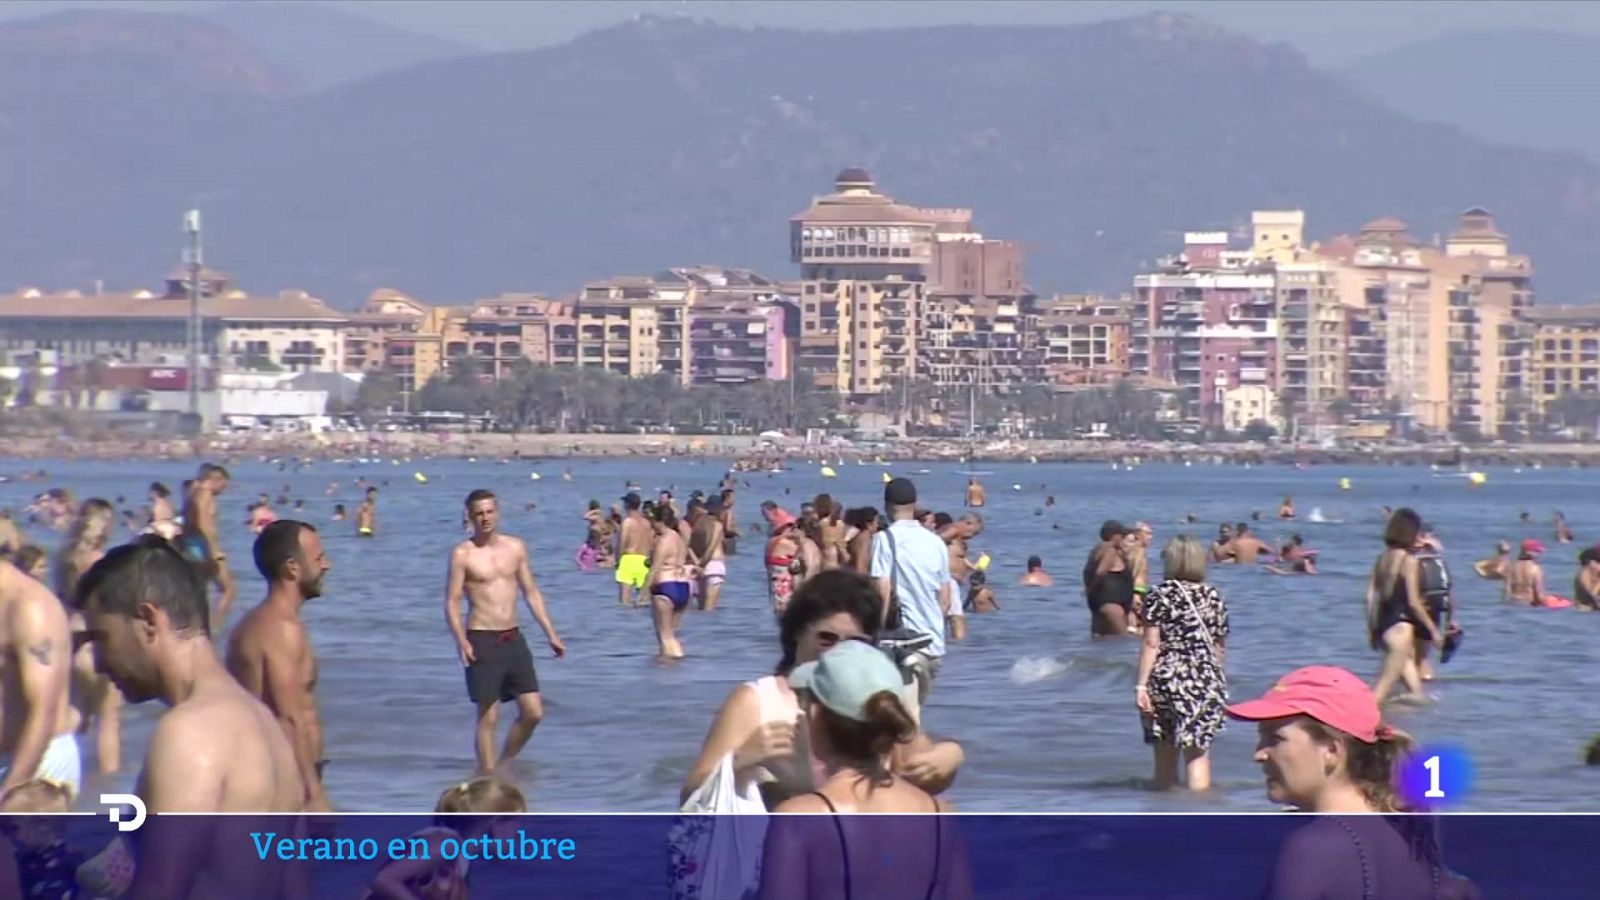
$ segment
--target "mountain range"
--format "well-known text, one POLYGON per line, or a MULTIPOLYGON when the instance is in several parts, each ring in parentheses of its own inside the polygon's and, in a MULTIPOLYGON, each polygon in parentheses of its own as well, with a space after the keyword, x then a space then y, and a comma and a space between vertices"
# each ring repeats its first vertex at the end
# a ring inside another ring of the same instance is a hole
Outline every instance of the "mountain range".
POLYGON ((1600 83, 1600 35, 1536 30, 1480 31, 1456 30, 1365 58, 1340 70, 1342 76, 1394 108, 1419 119, 1454 124, 1473 135, 1496 142, 1549 149, 1573 149, 1600 163, 1600 118, 1591 114, 1593 85, 1600 83))
POLYGON ((641 19, 542 50, 440 59, 324 87, 214 21, 103 10, 0 26, 0 149, 13 163, 0 170, 0 268, 12 283, 56 287, 149 285, 177 258, 183 209, 205 210, 209 264, 230 270, 255 291, 300 286, 348 307, 380 285, 443 301, 525 289, 568 294, 590 279, 705 261, 754 267, 778 278, 789 275, 787 222, 845 166, 866 166, 897 199, 924 206, 971 206, 986 235, 1018 239, 1029 249, 1028 278, 1040 290, 1124 290, 1138 268, 1177 248, 1183 230, 1239 228, 1254 208, 1304 207, 1311 235, 1348 231, 1381 214, 1402 217, 1422 240, 1450 229, 1459 210, 1480 204, 1495 212, 1516 249, 1534 254, 1541 297, 1560 301, 1590 297, 1600 242, 1600 167, 1578 154, 1508 147, 1404 115, 1341 75, 1314 70, 1292 47, 1255 41, 1185 15, 1160 15, 1066 27, 949 27, 834 33, 732 28, 682 19, 641 19))

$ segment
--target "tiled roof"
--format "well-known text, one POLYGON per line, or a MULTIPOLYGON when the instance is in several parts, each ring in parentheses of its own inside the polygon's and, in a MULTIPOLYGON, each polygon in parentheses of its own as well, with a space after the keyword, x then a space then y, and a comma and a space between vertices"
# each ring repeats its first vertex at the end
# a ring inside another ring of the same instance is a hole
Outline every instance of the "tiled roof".
MULTIPOLYGON (((107 318, 186 319, 189 314, 190 300, 186 297, 149 296, 139 293, 84 296, 76 292, 45 294, 31 291, 0 297, 0 320, 28 318, 107 318)), ((330 323, 348 321, 348 316, 307 295, 291 293, 276 297, 247 296, 236 291, 225 295, 202 297, 200 304, 202 318, 231 320, 322 320, 330 323)))

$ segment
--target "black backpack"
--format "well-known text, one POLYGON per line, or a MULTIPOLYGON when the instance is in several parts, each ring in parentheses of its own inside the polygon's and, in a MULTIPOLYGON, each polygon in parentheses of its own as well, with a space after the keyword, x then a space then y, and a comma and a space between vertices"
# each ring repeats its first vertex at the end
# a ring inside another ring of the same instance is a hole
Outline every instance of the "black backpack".
POLYGON ((1435 552, 1425 551, 1415 555, 1419 565, 1419 587, 1424 602, 1436 622, 1443 629, 1445 623, 1438 621, 1447 608, 1447 601, 1451 592, 1451 579, 1443 558, 1435 552))

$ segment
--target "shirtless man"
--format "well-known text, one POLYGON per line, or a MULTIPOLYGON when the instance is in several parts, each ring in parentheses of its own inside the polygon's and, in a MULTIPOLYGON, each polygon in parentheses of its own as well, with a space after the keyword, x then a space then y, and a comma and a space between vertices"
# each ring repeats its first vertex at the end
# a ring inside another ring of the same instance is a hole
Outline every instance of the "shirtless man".
POLYGON ((138 835, 133 883, 124 898, 226 897, 231 898, 280 898, 291 891, 292 867, 276 859, 260 860, 248 833, 265 829, 293 837, 298 827, 291 816, 302 811, 306 794, 294 752, 272 712, 246 690, 226 671, 211 642, 206 585, 192 563, 166 542, 148 536, 110 551, 83 576, 79 589, 97 665, 132 704, 157 699, 170 708, 155 722, 143 767, 134 788, 151 816, 138 835), (197 818, 156 815, 164 813, 257 813, 259 817, 197 818))
POLYGON ((957 641, 964 640, 967 630, 964 614, 970 577, 977 569, 968 559, 968 541, 982 532, 983 524, 981 516, 975 512, 965 514, 961 518, 939 528, 938 533, 948 546, 951 581, 951 607, 946 612, 947 633, 950 640, 957 641))
POLYGON ((654 533, 651 525, 641 513, 642 500, 637 492, 630 492, 622 498, 626 512, 620 531, 620 547, 615 579, 619 586, 619 604, 631 607, 638 604, 637 592, 643 590, 649 582, 649 558, 654 541, 654 533))
POLYGON ((731 556, 737 552, 737 543, 739 536, 739 531, 736 525, 733 512, 735 500, 735 490, 731 487, 727 487, 720 491, 720 497, 722 505, 722 522, 724 530, 724 553, 731 556))
POLYGON ((843 508, 827 493, 817 495, 813 503, 820 527, 820 539, 819 543, 822 556, 822 570, 828 570, 843 567, 847 556, 847 542, 849 530, 843 519, 843 508))
POLYGON ((1531 606, 1543 605, 1546 594, 1544 572, 1537 558, 1545 549, 1541 542, 1530 538, 1522 542, 1518 559, 1510 564, 1505 577, 1503 599, 1507 602, 1531 606))
POLYGON ((75 797, 81 782, 81 764, 75 736, 79 716, 68 700, 72 657, 67 615, 61 602, 45 586, 10 563, 0 559, 0 697, 3 713, 0 724, 0 811, 5 811, 9 792, 37 778, 64 788, 75 797))
POLYGON ((1234 537, 1230 545, 1232 556, 1237 563, 1244 565, 1252 565, 1257 563, 1259 558, 1264 554, 1270 558, 1274 553, 1269 546, 1254 535, 1247 524, 1241 522, 1236 525, 1234 537))
POLYGON ((1237 561, 1234 556, 1233 545, 1234 534, 1232 526, 1225 523, 1219 526, 1217 536, 1210 549, 1211 561, 1217 563, 1232 563, 1237 561))
POLYGON ((1574 579, 1573 598, 1575 607, 1580 611, 1595 611, 1600 608, 1600 544, 1584 549, 1577 558, 1579 567, 1574 579))
POLYGON ((1026 572, 1018 579, 1018 584, 1022 586, 1041 587, 1050 587, 1054 585, 1053 578, 1044 569, 1041 557, 1034 555, 1028 558, 1026 565, 1026 572))
POLYGON ((1474 568, 1478 575, 1487 580, 1504 580, 1510 564, 1510 556, 1511 548, 1508 542, 1501 540, 1497 544, 1494 556, 1475 562, 1474 568))
POLYGON ((214 627, 220 631, 225 624, 236 590, 221 543, 218 528, 217 496, 227 489, 230 478, 228 471, 219 465, 207 463, 201 465, 195 480, 190 483, 184 503, 182 545, 185 554, 203 578, 214 582, 221 591, 214 617, 214 627))
POLYGON ((12 518, 10 510, 0 510, 0 557, 10 557, 15 555, 26 543, 12 518))
POLYGON ((982 508, 986 502, 986 491, 975 476, 971 476, 966 490, 965 505, 970 508, 982 508))
POLYGON ((689 562, 700 569, 698 597, 699 608, 703 610, 715 610, 726 578, 726 559, 724 549, 724 531, 721 514, 723 510, 721 498, 715 495, 706 500, 704 513, 698 519, 692 528, 688 545, 689 562))
POLYGON ((325 763, 323 730, 316 701, 317 662, 300 612, 307 601, 321 596, 323 580, 330 567, 321 540, 314 526, 294 520, 279 520, 265 528, 254 544, 254 562, 269 586, 265 600, 242 619, 231 633, 226 658, 227 669, 242 685, 273 712, 289 740, 306 790, 305 810, 315 812, 332 811, 321 777, 325 763))
POLYGON ((494 493, 480 489, 468 494, 465 506, 473 534, 451 551, 445 611, 465 672, 469 697, 477 708, 475 747, 479 774, 488 774, 520 752, 543 717, 542 703, 532 655, 517 623, 516 600, 519 589, 557 659, 567 651, 550 620, 542 594, 533 578, 523 540, 498 533, 498 506, 494 493), (509 729, 498 759, 494 745, 501 702, 516 702, 519 715, 509 729), (469 600, 465 628, 461 612, 462 593, 469 600))
POLYGON ((183 531, 176 521, 177 512, 172 502, 170 489, 162 483, 154 482, 149 486, 148 497, 150 502, 149 511, 149 519, 145 533, 155 534, 169 540, 176 540, 183 531))
POLYGON ((278 516, 272 506, 268 495, 264 492, 258 496, 258 500, 251 508, 247 523, 253 534, 259 535, 265 528, 277 520, 278 516))
POLYGON ((358 507, 356 521, 356 532, 358 537, 371 537, 375 534, 376 522, 376 509, 377 487, 368 487, 363 500, 358 507))

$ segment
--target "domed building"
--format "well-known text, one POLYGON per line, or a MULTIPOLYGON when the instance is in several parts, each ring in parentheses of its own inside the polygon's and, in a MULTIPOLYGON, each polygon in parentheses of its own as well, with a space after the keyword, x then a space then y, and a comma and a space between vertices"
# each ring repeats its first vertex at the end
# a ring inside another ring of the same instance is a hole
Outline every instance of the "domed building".
POLYGON ((976 381, 980 355, 988 366, 1021 364, 1019 298, 1027 291, 1021 276, 1021 250, 1012 242, 987 240, 973 229, 971 210, 963 208, 922 208, 905 205, 879 190, 868 170, 849 166, 836 174, 833 193, 815 197, 808 208, 790 219, 791 259, 802 269, 801 328, 796 367, 810 373, 816 386, 861 400, 902 394, 909 379, 924 378, 939 384, 976 381))

